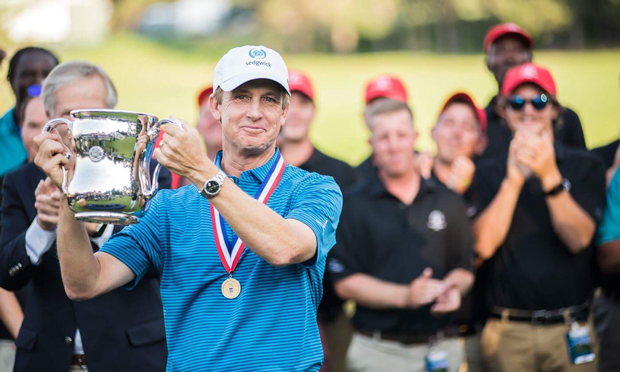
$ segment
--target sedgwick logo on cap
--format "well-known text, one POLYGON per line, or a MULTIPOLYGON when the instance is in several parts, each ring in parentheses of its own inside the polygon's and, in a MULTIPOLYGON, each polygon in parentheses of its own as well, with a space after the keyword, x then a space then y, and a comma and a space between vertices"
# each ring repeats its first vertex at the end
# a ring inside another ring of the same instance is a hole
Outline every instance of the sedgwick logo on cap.
POLYGON ((270 62, 260 61, 255 60, 258 59, 262 59, 266 58, 267 54, 266 51, 260 48, 254 48, 249 51, 249 56, 254 59, 254 60, 247 62, 246 61, 246 66, 254 65, 257 66, 265 66, 270 68, 272 67, 270 62))
POLYGON ((249 55, 251 58, 258 59, 264 59, 267 55, 267 53, 262 49, 258 48, 254 48, 249 51, 249 55))

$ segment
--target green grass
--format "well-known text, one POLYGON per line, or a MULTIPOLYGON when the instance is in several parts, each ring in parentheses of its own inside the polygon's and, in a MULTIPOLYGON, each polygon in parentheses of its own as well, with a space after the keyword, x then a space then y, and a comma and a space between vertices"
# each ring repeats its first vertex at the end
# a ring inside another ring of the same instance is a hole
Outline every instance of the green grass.
MULTIPOLYGON (((388 73, 400 76, 406 83, 420 136, 418 149, 433 149, 428 132, 435 122, 438 110, 449 94, 457 90, 470 91, 480 104, 486 104, 496 91, 495 82, 485 66, 482 55, 443 55, 428 53, 395 52, 349 55, 308 54, 284 56, 289 67, 306 71, 312 76, 317 94, 317 115, 310 135, 319 149, 354 165, 362 160, 369 154, 368 135, 362 120, 363 90, 366 81, 377 74, 388 73)), ((171 48, 131 35, 117 35, 98 48, 78 50, 62 50, 58 53, 63 61, 78 59, 88 60, 100 64, 110 75, 119 90, 119 109, 147 112, 162 117, 172 115, 194 122, 196 118, 195 98, 200 88, 211 81, 213 69, 223 49, 218 45, 195 48, 171 48)), ((620 73, 620 49, 595 51, 542 51, 535 54, 535 61, 550 68, 557 82, 560 102, 572 108, 580 115, 589 147, 595 147, 617 138, 620 132, 620 90, 618 78, 620 73)), ((14 103, 8 83, 4 80, 0 87, 0 109, 5 110, 14 103)), ((1 71, 6 77, 6 60, 1 71)))

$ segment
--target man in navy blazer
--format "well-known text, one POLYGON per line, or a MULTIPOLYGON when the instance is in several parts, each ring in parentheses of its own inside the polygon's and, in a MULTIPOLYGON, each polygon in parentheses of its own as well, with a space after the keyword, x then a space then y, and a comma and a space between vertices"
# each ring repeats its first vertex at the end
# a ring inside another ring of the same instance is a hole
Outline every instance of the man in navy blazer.
MULTIPOLYGON (((146 278, 132 291, 120 289, 88 301, 71 301, 64 291, 56 247, 55 227, 48 213, 34 193, 52 195, 50 183, 44 181, 47 175, 32 162, 5 176, 4 181, 0 241, 0 286, 9 290, 25 288, 29 302, 24 311, 24 320, 16 341, 17 349, 14 371, 68 371, 72 369, 87 369, 92 372, 103 371, 165 371, 167 356, 163 313, 159 289, 159 280, 156 275, 146 278)), ((66 116, 71 110, 83 108, 113 108, 117 102, 115 87, 102 69, 87 62, 68 62, 60 65, 50 73, 43 86, 43 102, 50 117, 66 116)), ((110 225, 92 228, 90 233, 93 250, 98 250, 105 240, 120 228, 110 225)))

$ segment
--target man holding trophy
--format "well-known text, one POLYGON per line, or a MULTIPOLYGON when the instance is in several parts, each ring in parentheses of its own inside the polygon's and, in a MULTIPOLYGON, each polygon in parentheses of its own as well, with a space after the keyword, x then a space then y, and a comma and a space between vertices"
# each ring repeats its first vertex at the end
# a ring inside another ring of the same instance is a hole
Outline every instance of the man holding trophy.
MULTIPOLYGON (((289 96, 287 67, 278 52, 261 46, 245 46, 230 50, 217 64, 214 74, 214 93, 209 99, 213 114, 223 127, 223 150, 212 160, 205 155, 197 131, 183 122, 183 129, 166 124, 164 138, 155 154, 159 162, 172 171, 190 180, 192 184, 175 191, 163 190, 157 194, 139 223, 126 228, 111 238, 98 253, 93 254, 83 223, 76 220, 66 201, 62 199, 58 227, 58 251, 66 293, 73 299, 89 299, 122 286, 132 289, 149 269, 154 268, 162 274, 161 293, 164 306, 168 349, 168 370, 319 370, 323 356, 316 320, 316 311, 322 295, 322 282, 326 256, 333 244, 342 204, 341 192, 331 177, 310 173, 285 164, 274 142, 286 118, 289 96)), ((63 146, 47 133, 36 138, 41 147, 36 162, 58 186, 62 183, 62 165, 71 167, 63 146)))

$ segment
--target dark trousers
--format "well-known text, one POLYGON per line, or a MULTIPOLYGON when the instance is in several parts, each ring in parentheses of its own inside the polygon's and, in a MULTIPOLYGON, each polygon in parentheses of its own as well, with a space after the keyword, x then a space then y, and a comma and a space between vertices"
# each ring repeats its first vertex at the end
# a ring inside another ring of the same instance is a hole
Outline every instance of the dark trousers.
POLYGON ((599 340, 600 352, 598 356, 598 372, 615 372, 620 371, 620 301, 612 299, 603 294, 593 301, 592 306, 592 310, 596 332, 599 340))

